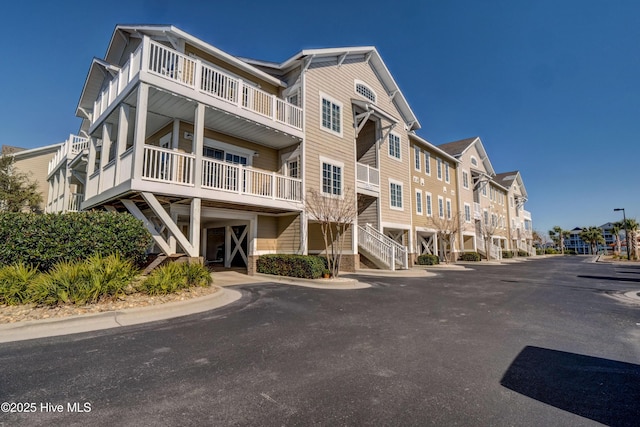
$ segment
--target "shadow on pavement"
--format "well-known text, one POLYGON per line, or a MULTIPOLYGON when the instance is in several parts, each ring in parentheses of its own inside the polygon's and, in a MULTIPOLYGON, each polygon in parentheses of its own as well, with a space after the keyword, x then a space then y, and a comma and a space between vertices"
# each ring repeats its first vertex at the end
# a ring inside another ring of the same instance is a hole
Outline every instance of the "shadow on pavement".
POLYGON ((576 276, 579 278, 597 279, 602 280, 620 281, 631 282, 640 282, 640 278, 625 278, 623 277, 605 276, 581 275, 576 276))
POLYGON ((514 391, 539 401, 592 420, 612 426, 637 426, 640 412, 640 365, 531 346, 526 346, 512 363, 501 380, 501 385, 514 391))

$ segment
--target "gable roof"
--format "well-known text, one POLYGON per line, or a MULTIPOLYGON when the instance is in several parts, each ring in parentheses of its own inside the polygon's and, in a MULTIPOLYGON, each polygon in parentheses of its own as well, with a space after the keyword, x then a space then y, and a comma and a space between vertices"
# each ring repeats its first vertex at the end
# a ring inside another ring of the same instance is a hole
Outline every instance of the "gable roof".
POLYGON ((460 160, 453 156, 449 154, 440 148, 431 143, 425 139, 420 137, 414 133, 409 133, 409 138, 421 144, 422 145, 427 147, 440 154, 444 157, 456 163, 460 163, 460 160))
POLYGON ((480 138, 476 136, 439 145, 439 148, 453 156, 459 159, 460 157, 472 147, 475 146, 480 156, 484 166, 487 172, 491 177, 495 176, 495 171, 489 160, 488 156, 480 138))
POLYGON ((496 175, 493 179, 509 190, 516 183, 520 189, 521 194, 526 199, 528 197, 521 175, 519 171, 513 171, 509 172, 504 172, 496 175))
POLYGON ((357 46, 355 47, 321 48, 317 49, 304 49, 281 63, 277 63, 247 58, 240 58, 244 61, 250 64, 267 69, 276 74, 283 74, 293 68, 302 64, 307 65, 314 61, 327 61, 336 57, 339 63, 349 57, 363 57, 368 61, 387 92, 387 95, 392 97, 393 102, 400 113, 409 131, 420 129, 421 126, 418 120, 378 52, 374 46, 357 46))

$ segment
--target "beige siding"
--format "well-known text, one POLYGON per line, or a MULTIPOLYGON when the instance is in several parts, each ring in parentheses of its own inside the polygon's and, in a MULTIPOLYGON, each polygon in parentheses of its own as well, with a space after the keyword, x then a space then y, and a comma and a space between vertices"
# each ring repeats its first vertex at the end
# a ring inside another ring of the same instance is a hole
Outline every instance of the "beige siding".
POLYGON ((257 251, 275 251, 277 248, 277 242, 278 230, 277 217, 269 216, 258 216, 257 245, 257 251))
MULTIPOLYGON (((308 226, 308 250, 310 254, 325 253, 325 247, 323 235, 321 229, 321 227, 319 223, 310 222, 308 226)), ((347 233, 343 250, 343 254, 351 253, 351 249, 352 227, 347 233)))
POLYGON ((287 253, 295 253, 299 252, 300 246, 300 215, 293 215, 291 216, 282 216, 277 218, 277 231, 278 235, 277 242, 277 248, 278 252, 287 253))
POLYGON ((55 151, 36 154, 22 158, 15 159, 13 165, 16 170, 28 175, 31 180, 36 182, 38 190, 42 196, 42 202, 40 206, 43 210, 48 198, 48 190, 49 188, 47 179, 49 162, 53 157, 57 148, 57 146, 55 151))

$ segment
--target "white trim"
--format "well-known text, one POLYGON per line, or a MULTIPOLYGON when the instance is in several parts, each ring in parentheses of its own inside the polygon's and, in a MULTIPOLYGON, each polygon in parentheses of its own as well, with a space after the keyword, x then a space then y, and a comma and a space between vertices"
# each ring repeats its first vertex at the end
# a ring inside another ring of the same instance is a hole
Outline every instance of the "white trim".
POLYGON ((437 157, 436 158, 436 176, 437 180, 442 181, 443 179, 443 169, 442 171, 443 162, 441 158, 437 157))
POLYGON ((469 189, 469 176, 470 176, 468 171, 463 169, 461 170, 462 178, 462 187, 465 189, 469 189), (465 180, 464 178, 466 175, 466 186, 465 184, 465 180))
POLYGON ((343 137, 344 122, 344 108, 343 103, 321 91, 319 91, 319 128, 324 131, 337 136, 343 137), (340 110, 339 121, 340 131, 338 132, 323 126, 323 100, 327 100, 329 102, 338 106, 340 110))
POLYGON ((433 197, 431 192, 429 192, 425 191, 425 216, 429 217, 433 217, 433 197))
POLYGON ((431 156, 430 152, 426 151, 424 151, 425 159, 424 158, 425 168, 425 174, 429 176, 431 176, 431 168, 430 161, 432 156, 431 156))
POLYGON ((438 195, 437 198, 438 198, 438 202, 437 206, 438 210, 438 217, 441 218, 445 218, 445 208, 444 199, 442 196, 438 195), (442 209, 440 209, 441 207, 442 205, 442 209), (441 201, 442 203, 442 204, 440 203, 441 201))
POLYGON ((356 79, 354 81, 354 93, 360 97, 361 97, 366 100, 375 104, 377 104, 378 95, 372 87, 363 81, 356 79), (357 91, 357 87, 358 85, 362 85, 363 86, 372 93, 374 98, 373 100, 361 94, 357 91))
POLYGON ((464 217, 465 223, 471 223, 472 215, 471 205, 469 203, 465 202, 464 203, 464 217), (467 210, 466 212, 467 207, 469 210, 469 219, 467 219, 467 214, 466 216, 467 210))
POLYGON ((448 162, 444 161, 443 164, 444 162, 445 175, 444 173, 445 181, 446 183, 450 183, 450 175, 451 177, 450 165, 448 162))
MULTIPOLYGON (((247 158, 247 166, 252 166, 253 158, 256 154, 256 151, 248 149, 231 144, 216 140, 204 137, 203 147, 218 149, 224 151, 225 155, 228 153, 238 155, 247 158)), ((223 158, 222 161, 226 161, 223 158)))
POLYGON ((413 162, 414 170, 420 172, 422 171, 423 156, 422 154, 423 150, 418 146, 417 145, 413 145, 413 162), (420 163, 416 166, 416 160, 420 163))
POLYGON ((387 222, 381 222, 380 225, 381 229, 384 231, 385 228, 390 229, 411 230, 411 226, 406 224, 387 222))
POLYGON ((388 177, 389 185, 389 208, 393 210, 402 211, 404 211, 404 204, 405 206, 403 194, 404 190, 404 186, 403 182, 395 179, 389 178, 388 177), (400 207, 392 205, 391 186, 392 184, 400 187, 400 202, 401 206, 400 207))
POLYGON ((344 163, 330 158, 319 155, 319 182, 320 194, 331 197, 344 198, 344 190, 345 170, 344 163), (340 183, 340 194, 336 195, 329 193, 324 192, 323 187, 323 165, 324 163, 341 168, 340 183))
POLYGON ((418 189, 415 189, 415 196, 416 210, 416 214, 421 216, 423 215, 424 207, 424 203, 422 195, 422 190, 418 189), (420 204, 418 204, 417 196, 420 195, 420 204))
POLYGON ((452 208, 451 200, 450 198, 446 198, 445 201, 445 215, 447 219, 451 219, 453 215, 452 208))
POLYGON ((402 139, 400 134, 391 131, 391 132, 388 133, 387 138, 387 146, 388 144, 387 153, 388 157, 396 161, 402 162, 402 139), (399 157, 394 156, 390 153, 391 147, 391 137, 394 136, 398 138, 398 153, 399 157))

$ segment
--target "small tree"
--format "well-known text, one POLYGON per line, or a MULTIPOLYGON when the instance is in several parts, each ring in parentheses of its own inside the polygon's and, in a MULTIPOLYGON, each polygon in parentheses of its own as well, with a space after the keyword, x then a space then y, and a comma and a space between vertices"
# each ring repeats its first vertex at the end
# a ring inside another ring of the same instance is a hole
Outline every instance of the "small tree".
POLYGON ((491 240, 493 236, 498 228, 498 224, 497 217, 491 212, 484 211, 484 218, 480 222, 480 232, 484 241, 485 251, 487 261, 491 260, 490 259, 490 254, 491 240))
POLYGON ((38 190, 37 183, 31 180, 28 175, 15 169, 13 156, 0 156, 0 212, 20 212, 24 211, 39 212, 42 201, 42 195, 38 190))
POLYGON ((542 248, 544 249, 549 241, 549 239, 547 235, 538 231, 534 230, 532 234, 532 238, 533 242, 537 247, 542 248))
POLYGON ((431 220, 433 226, 436 230, 439 242, 443 242, 444 244, 440 258, 447 263, 450 263, 452 250, 457 235, 461 230, 461 223, 463 219, 463 213, 459 212, 449 218, 445 216, 444 218, 434 217, 431 220))
POLYGON ((620 233, 623 227, 623 226, 622 222, 614 222, 611 226, 610 232, 614 238, 615 244, 614 254, 619 256, 621 252, 621 246, 620 233))
POLYGON ((638 236, 638 233, 640 229, 640 225, 636 219, 630 218, 626 218, 626 229, 629 234, 627 241, 629 242, 629 246, 630 254, 632 259, 638 259, 638 244, 637 240, 638 236))
POLYGON ((307 211, 313 219, 317 221, 320 225, 325 247, 328 268, 334 277, 338 277, 342 255, 347 233, 355 221, 357 216, 357 204, 353 190, 346 188, 342 197, 325 195, 314 189, 308 190, 305 200, 305 206, 307 211))

